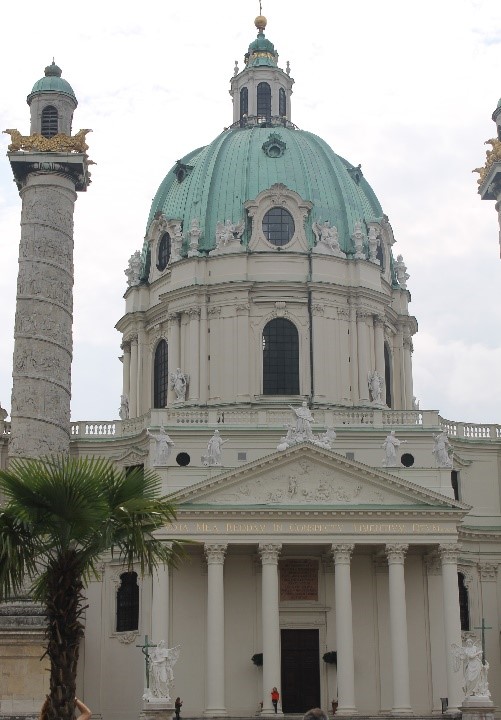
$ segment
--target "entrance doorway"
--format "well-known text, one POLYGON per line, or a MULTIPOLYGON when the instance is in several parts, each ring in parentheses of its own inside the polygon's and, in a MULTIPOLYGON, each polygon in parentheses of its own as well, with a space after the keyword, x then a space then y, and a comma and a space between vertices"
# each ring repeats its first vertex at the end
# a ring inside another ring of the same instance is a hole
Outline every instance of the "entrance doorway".
POLYGON ((319 629, 282 629, 281 634, 281 685, 282 707, 284 713, 304 713, 311 708, 320 706, 319 639, 319 629))

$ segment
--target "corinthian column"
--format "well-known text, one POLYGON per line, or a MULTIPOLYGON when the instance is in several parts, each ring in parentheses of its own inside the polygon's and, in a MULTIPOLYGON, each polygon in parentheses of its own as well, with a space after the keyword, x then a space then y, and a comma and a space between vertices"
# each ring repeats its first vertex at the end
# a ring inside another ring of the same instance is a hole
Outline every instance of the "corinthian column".
POLYGON ((332 553, 335 565, 335 586, 337 657, 338 701, 337 715, 351 715, 356 714, 354 682, 354 658, 352 613, 351 580, 350 563, 354 545, 332 545, 332 553))
POLYGON ((279 617, 278 558, 282 545, 272 544, 260 544, 259 548, 262 564, 262 637, 263 659, 263 702, 262 715, 275 715, 270 693, 273 687, 279 687, 281 674, 280 667, 280 640, 279 617))
POLYGON ((389 589, 390 625, 392 656, 393 686, 393 705, 392 714, 404 714, 411 713, 409 671, 407 623, 404 570, 404 561, 408 546, 404 544, 392 544, 386 546, 389 570, 389 589))
POLYGON ((441 558, 442 572, 445 647, 447 671, 448 714, 457 714, 462 703, 463 695, 461 688, 461 674, 454 671, 454 657, 452 653, 452 644, 461 645, 461 628, 458 591, 457 560, 460 546, 456 544, 444 544, 439 546, 439 553, 441 558))
POLYGON ((227 715, 225 705, 225 668, 224 645, 224 583, 223 574, 224 560, 227 544, 209 544, 204 546, 208 569, 207 620, 207 649, 206 672, 207 701, 204 716, 218 717, 227 715))

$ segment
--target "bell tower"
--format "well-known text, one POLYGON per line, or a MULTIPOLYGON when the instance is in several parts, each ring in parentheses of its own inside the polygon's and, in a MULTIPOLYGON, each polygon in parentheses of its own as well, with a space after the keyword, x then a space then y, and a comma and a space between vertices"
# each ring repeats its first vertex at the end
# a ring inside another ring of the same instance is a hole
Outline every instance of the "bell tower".
POLYGON ((11 440, 9 446, 9 457, 34 457, 69 452, 73 301, 73 215, 77 192, 86 191, 89 182, 86 129, 71 137, 71 123, 77 100, 69 83, 61 77, 61 69, 54 62, 45 69, 45 76, 36 82, 27 100, 31 113, 31 135, 23 136, 16 130, 5 131, 11 135, 8 156, 22 201, 14 343, 11 440))

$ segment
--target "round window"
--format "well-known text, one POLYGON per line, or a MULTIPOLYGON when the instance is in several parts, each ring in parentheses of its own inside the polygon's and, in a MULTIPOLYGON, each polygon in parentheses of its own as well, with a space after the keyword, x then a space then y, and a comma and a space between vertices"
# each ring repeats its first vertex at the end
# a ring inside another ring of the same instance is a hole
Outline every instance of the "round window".
POLYGON ((157 266, 158 270, 163 271, 167 266, 168 262, 170 258, 171 248, 171 241, 169 233, 164 233, 159 243, 158 250, 158 257, 157 266))
POLYGON ((263 233, 269 242, 276 246, 284 246, 290 242, 294 234, 295 229, 293 217, 285 208, 274 207, 267 212, 263 219, 263 233))

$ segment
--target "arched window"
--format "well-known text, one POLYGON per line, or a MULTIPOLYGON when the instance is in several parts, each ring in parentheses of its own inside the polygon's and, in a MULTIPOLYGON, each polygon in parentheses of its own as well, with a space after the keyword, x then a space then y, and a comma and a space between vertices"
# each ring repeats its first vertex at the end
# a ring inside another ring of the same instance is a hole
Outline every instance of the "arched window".
POLYGON ((295 228, 294 220, 291 214, 285 209, 281 207, 274 207, 265 214, 262 224, 263 232, 267 240, 275 246, 283 246, 289 243, 294 234, 295 228))
POLYGON ((465 582, 465 578, 464 573, 458 572, 458 580, 459 598, 460 614, 461 630, 466 631, 470 630, 469 603, 469 594, 465 582))
POLYGON ((265 121, 271 119, 271 89, 269 84, 265 82, 260 82, 257 87, 257 115, 259 119, 265 121))
POLYGON ((158 249, 157 266, 158 270, 162 271, 166 268, 170 258, 171 250, 171 239, 169 233, 164 233, 159 243, 158 249))
POLYGON ((279 92, 279 113, 280 117, 285 117, 287 114, 287 107, 286 94, 284 89, 280 87, 279 92))
POLYGON ((139 611, 139 588, 137 582, 137 572, 125 572, 120 575, 120 585, 117 591, 116 602, 116 632, 122 632, 129 631, 138 629, 139 611))
POLYGON ((264 329, 262 338, 263 346, 263 395, 299 395, 299 339, 297 330, 294 324, 286 319, 278 318, 268 322, 264 329))
POLYGON ((383 271, 385 266, 384 249, 383 251, 382 241, 380 241, 377 247, 376 252, 376 258, 379 262, 382 271, 383 271))
POLYGON ((392 408, 392 373, 390 353, 388 347, 386 343, 384 343, 384 355, 385 377, 385 388, 386 398, 385 396, 386 405, 390 408, 392 408))
POLYGON ((41 121, 41 133, 43 137, 50 138, 54 136, 58 133, 58 113, 57 109, 53 106, 47 106, 42 110, 41 121))
POLYGON ((248 87, 243 87, 240 91, 240 119, 242 119, 244 115, 248 115, 248 87))
POLYGON ((167 342, 162 339, 158 344, 155 352, 154 365, 154 395, 153 402, 154 408, 162 408, 166 407, 167 401, 168 377, 168 363, 167 342))

